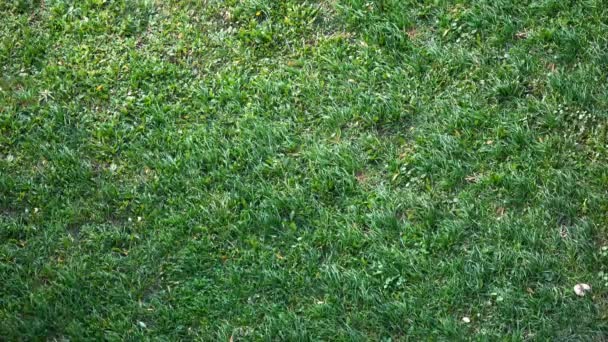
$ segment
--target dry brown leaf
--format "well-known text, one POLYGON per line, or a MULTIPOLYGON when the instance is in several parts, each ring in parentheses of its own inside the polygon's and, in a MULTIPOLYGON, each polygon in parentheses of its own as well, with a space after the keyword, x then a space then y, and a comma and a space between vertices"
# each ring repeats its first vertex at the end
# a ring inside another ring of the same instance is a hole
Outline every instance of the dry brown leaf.
POLYGON ((565 226, 561 226, 560 231, 560 236, 565 239, 566 238, 568 237, 568 230, 565 226))
POLYGON ((367 179, 367 175, 362 171, 358 171, 355 176, 357 181, 361 184, 365 183, 367 179))
POLYGON ((410 39, 414 39, 418 36, 418 32, 416 28, 411 28, 411 29, 407 31, 407 34, 410 39))
POLYGON ((528 37, 528 33, 524 31, 523 31, 516 33, 515 36, 516 39, 526 39, 528 37))
POLYGON ((502 207, 497 207, 496 210, 496 214, 499 218, 504 216, 505 214, 506 209, 505 208, 501 206, 502 207))
POLYGON ((478 174, 475 174, 465 177, 465 180, 470 183, 477 183, 480 179, 480 175, 478 174))

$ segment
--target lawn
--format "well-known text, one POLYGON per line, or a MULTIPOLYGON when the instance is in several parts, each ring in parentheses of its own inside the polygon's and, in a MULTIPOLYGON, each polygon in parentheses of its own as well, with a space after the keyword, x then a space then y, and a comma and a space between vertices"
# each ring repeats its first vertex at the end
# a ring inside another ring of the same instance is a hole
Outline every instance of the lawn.
POLYGON ((433 0, 196 0, 0 0, 0 340, 198 340, 221 341, 280 340, 507 340, 606 340, 608 334, 608 7, 603 0, 433 0), (580 298, 572 289, 578 282, 590 284, 593 290, 580 298))

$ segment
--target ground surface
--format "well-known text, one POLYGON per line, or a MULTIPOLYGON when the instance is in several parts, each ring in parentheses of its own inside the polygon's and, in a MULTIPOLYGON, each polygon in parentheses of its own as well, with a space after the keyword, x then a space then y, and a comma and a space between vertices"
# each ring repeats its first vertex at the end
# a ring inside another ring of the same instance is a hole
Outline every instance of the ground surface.
POLYGON ((222 1, 0 0, 0 336, 7 339, 128 338, 235 340, 376 340, 473 338, 603 340, 608 332, 608 250, 608 164, 607 141, 608 119, 608 8, 603 1, 483 1, 329 0, 321 2, 260 0, 222 1), (571 290, 579 282, 589 283, 594 291, 582 299, 571 290))

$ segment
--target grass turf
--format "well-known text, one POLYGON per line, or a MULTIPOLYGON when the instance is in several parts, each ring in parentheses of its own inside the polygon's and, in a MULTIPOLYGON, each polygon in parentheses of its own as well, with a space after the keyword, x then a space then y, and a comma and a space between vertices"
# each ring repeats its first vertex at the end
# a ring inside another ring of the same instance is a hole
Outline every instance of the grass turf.
POLYGON ((602 0, 467 1, 345 0, 306 1, 242 0, 219 1, 0 0, 0 336, 7 339, 139 339, 280 340, 523 339, 601 340, 608 335, 607 140, 608 118, 608 8, 602 0), (580 281, 593 285, 592 295, 577 298, 571 288, 580 281))

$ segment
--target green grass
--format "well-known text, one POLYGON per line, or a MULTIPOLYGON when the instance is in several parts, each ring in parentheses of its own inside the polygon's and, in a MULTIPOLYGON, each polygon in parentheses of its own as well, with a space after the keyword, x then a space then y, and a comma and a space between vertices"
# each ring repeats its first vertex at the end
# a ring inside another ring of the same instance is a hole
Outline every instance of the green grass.
POLYGON ((141 1, 83 0, 0 0, 0 339, 13 340, 230 340, 533 340, 604 340, 608 334, 608 104, 608 7, 602 0, 450 1, 377 0, 276 1, 272 0, 141 1), (591 296, 577 297, 571 288, 582 281, 593 286, 591 296))

